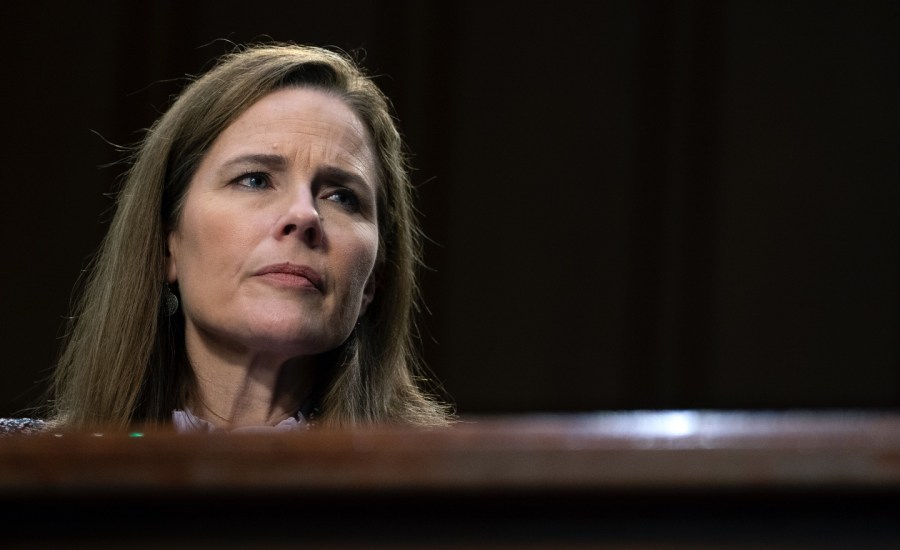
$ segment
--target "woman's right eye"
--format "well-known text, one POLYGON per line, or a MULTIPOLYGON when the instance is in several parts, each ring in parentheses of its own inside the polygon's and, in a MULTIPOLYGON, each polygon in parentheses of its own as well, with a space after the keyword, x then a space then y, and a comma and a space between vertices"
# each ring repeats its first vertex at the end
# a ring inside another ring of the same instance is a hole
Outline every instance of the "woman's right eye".
POLYGON ((251 189, 264 189, 270 187, 269 177, 266 174, 258 172, 250 172, 238 177, 234 181, 237 185, 251 189))

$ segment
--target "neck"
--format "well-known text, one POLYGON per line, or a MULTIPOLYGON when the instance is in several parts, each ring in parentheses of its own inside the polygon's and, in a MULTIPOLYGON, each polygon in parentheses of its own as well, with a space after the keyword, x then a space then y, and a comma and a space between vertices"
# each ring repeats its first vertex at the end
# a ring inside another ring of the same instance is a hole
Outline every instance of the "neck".
POLYGON ((315 370, 313 357, 287 357, 274 353, 255 352, 235 346, 226 346, 190 327, 186 327, 186 349, 197 383, 196 391, 188 404, 194 415, 209 421, 218 427, 227 429, 240 427, 273 425, 295 414, 310 396, 313 388, 315 370))

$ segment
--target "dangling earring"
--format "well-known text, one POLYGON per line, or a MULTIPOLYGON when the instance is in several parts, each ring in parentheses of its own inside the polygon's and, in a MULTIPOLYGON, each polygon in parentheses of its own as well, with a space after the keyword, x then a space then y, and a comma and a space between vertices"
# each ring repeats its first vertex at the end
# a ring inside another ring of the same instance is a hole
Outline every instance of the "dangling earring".
POLYGON ((168 316, 172 316, 177 310, 179 306, 179 302, 178 298, 172 291, 168 283, 164 283, 164 297, 167 314, 168 316))

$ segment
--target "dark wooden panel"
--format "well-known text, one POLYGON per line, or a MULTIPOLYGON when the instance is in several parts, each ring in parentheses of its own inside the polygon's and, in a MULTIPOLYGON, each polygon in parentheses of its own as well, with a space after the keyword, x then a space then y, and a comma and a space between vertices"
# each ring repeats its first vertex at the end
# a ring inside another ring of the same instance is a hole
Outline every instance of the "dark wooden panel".
POLYGON ((292 434, 189 435, 147 431, 140 437, 122 433, 83 434, 71 433, 8 437, 0 441, 0 499, 9 511, 0 537, 11 544, 35 543, 111 545, 119 544, 282 547, 298 542, 327 549, 350 546, 472 548, 584 548, 599 544, 615 548, 797 548, 894 547, 900 540, 895 510, 900 502, 900 414, 761 414, 675 411, 648 413, 472 418, 451 429, 417 430, 398 428, 292 434))

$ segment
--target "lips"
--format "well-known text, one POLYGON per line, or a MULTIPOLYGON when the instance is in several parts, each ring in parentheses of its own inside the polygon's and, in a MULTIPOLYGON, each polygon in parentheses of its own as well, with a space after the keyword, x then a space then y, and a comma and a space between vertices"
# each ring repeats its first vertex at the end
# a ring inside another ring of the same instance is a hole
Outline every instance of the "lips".
POLYGON ((267 266, 256 272, 255 276, 262 276, 295 286, 305 286, 304 279, 314 287, 321 292, 324 289, 322 276, 315 270, 307 266, 298 265, 289 263, 280 263, 267 266))

